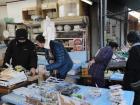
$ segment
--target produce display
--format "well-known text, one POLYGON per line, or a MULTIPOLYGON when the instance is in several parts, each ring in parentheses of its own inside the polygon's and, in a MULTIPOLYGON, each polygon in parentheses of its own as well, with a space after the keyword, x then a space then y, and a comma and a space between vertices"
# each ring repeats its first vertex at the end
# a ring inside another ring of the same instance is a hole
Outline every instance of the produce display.
MULTIPOLYGON (((85 99, 84 96, 83 96, 78 93, 77 93, 80 89, 80 87, 74 84, 68 83, 62 80, 52 77, 51 77, 46 80, 47 81, 42 82, 39 86, 36 84, 29 85, 26 89, 26 87, 22 87, 14 90, 13 91, 14 94, 21 95, 25 97, 26 97, 27 102, 31 104, 32 101, 33 102, 38 102, 39 100, 42 104, 43 105, 91 105, 84 100, 85 99), (37 100, 35 101, 32 100, 37 100)), ((32 104, 32 105, 36 105, 37 104, 33 104, 33 103, 32 104)))

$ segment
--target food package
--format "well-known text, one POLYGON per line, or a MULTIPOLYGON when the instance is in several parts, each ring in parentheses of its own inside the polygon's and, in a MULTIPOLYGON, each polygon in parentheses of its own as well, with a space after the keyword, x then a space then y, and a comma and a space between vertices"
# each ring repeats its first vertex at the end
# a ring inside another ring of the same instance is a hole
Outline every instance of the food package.
POLYGON ((94 98, 102 96, 101 95, 101 89, 96 87, 93 87, 89 89, 89 93, 91 93, 89 95, 94 98))
POLYGON ((112 90, 119 89, 122 89, 122 86, 118 84, 119 85, 114 85, 108 87, 112 90))
POLYGON ((77 100, 70 97, 69 97, 62 95, 57 96, 60 98, 58 98, 59 102, 59 105, 91 105, 89 103, 84 101, 85 100, 78 100, 77 98, 77 100))
POLYGON ((16 84, 27 80, 27 77, 24 72, 19 72, 15 71, 11 68, 7 68, 9 69, 6 69, 0 73, 0 86, 8 86, 16 84))
POLYGON ((0 73, 0 75, 13 75, 15 71, 14 72, 13 68, 8 68, 6 69, 0 73))
POLYGON ((110 90, 110 98, 112 105, 126 105, 126 103, 123 97, 123 93, 122 86, 120 85, 111 85, 113 86, 109 86, 110 90))

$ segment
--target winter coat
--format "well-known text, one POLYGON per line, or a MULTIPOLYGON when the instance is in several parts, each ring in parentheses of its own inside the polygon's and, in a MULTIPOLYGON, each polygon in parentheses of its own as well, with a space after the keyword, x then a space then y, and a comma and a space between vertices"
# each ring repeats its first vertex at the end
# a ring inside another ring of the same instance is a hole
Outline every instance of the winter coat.
POLYGON ((135 43, 129 51, 129 55, 126 65, 126 69, 124 77, 124 81, 125 89, 130 89, 131 87, 130 88, 130 83, 133 83, 138 81, 139 79, 140 81, 140 42, 138 45, 136 42, 136 45, 135 43))
POLYGON ((100 50, 94 59, 95 59, 95 63, 93 64, 92 65, 89 70, 89 74, 93 77, 93 79, 99 87, 103 87, 104 85, 104 72, 108 64, 112 57, 113 53, 112 48, 110 47, 103 47, 105 48, 101 48, 100 50))
POLYGON ((52 54, 54 58, 54 63, 50 64, 46 66, 46 69, 50 71, 54 70, 58 70, 59 73, 61 77, 65 77, 68 71, 70 71, 73 65, 73 63, 68 53, 65 49, 62 43, 55 41, 50 41, 50 47, 52 54))
POLYGON ((29 69, 33 67, 36 68, 37 66, 37 56, 35 48, 35 46, 31 41, 27 39, 26 42, 22 43, 20 43, 15 39, 13 40, 9 43, 9 44, 5 54, 4 63, 3 65, 5 65, 5 63, 11 64, 10 63, 10 59, 11 61, 11 63, 14 68, 16 65, 20 65, 27 69, 27 70, 31 70, 29 69))

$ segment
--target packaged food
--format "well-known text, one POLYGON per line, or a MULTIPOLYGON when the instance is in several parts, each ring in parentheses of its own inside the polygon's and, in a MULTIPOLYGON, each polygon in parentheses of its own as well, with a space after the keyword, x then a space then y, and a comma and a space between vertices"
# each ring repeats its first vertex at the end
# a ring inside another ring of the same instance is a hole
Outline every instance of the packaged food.
POLYGON ((122 89, 122 86, 118 84, 119 85, 114 85, 108 87, 112 90, 117 89, 122 89))

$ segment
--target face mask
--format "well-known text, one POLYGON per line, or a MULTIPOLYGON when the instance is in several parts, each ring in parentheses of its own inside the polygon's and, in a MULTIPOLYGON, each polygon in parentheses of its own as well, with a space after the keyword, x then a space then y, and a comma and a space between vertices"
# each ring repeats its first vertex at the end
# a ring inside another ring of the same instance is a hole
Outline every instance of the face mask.
POLYGON ((17 41, 19 45, 23 45, 26 41, 26 39, 22 40, 24 39, 20 40, 17 40, 17 41))
POLYGON ((25 40, 18 40, 19 43, 23 43, 27 41, 25 40))

